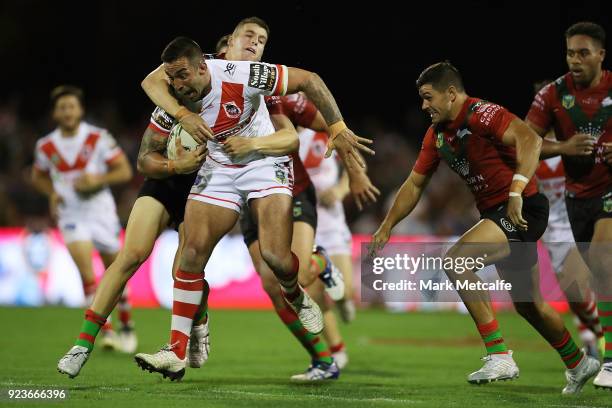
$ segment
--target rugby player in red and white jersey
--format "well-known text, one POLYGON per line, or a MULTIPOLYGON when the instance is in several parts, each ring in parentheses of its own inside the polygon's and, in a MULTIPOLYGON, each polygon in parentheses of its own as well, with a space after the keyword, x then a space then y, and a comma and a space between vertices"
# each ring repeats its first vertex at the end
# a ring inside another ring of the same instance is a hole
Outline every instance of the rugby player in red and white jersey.
MULTIPOLYGON (((261 96, 279 94, 303 90, 316 101, 329 124, 334 142, 330 145, 343 152, 347 160, 353 160, 358 164, 362 162, 355 149, 371 150, 360 144, 369 141, 354 135, 343 123, 338 109, 328 89, 316 74, 286 66, 238 61, 203 60, 201 49, 191 39, 177 38, 167 46, 162 55, 163 65, 173 87, 182 96, 194 100, 202 100, 202 117, 212 128, 212 132, 201 122, 192 133, 203 131, 208 138, 209 158, 204 164, 192 189, 186 209, 186 240, 175 282, 175 296, 170 347, 159 352, 154 370, 178 373, 185 368, 184 354, 191 323, 192 310, 201 300, 205 283, 201 271, 216 243, 234 224, 243 205, 247 202, 259 224, 259 240, 262 257, 274 272, 281 285, 282 293, 296 311, 305 328, 311 332, 321 332, 323 324, 320 310, 301 289, 297 282, 298 261, 290 250, 291 224, 290 220, 292 177, 291 163, 286 156, 274 157, 254 152, 236 160, 226 153, 223 145, 228 137, 238 134, 249 137, 256 137, 270 133, 271 124, 261 96)), ((193 117, 164 88, 163 92, 148 90, 150 97, 160 106, 177 118, 193 117)))
MULTIPOLYGON (((247 138, 234 135, 225 144, 225 148, 232 156, 240 156, 256 150, 271 155, 290 154, 293 162, 294 174, 293 203, 293 233, 291 248, 298 258, 300 264, 298 274, 300 285, 307 290, 326 316, 329 311, 329 307, 323 294, 323 286, 316 276, 324 280, 330 295, 343 296, 344 292, 343 282, 339 273, 321 248, 313 255, 314 233, 317 222, 315 190, 296 152, 298 142, 295 138, 289 143, 278 137, 260 138, 247 138)), ((243 236, 256 270, 261 278, 263 287, 269 297, 279 318, 311 356, 311 364, 304 373, 292 376, 293 380, 313 381, 338 378, 339 372, 346 364, 346 359, 341 359, 345 354, 332 353, 329 346, 317 336, 306 331, 295 313, 283 297, 274 274, 262 258, 259 248, 257 225, 251 213, 247 209, 241 213, 240 225, 243 236)), ((269 28, 264 21, 256 17, 241 20, 232 34, 221 38, 216 47, 219 59, 260 61, 263 53, 263 47, 257 47, 262 51, 254 54, 247 49, 252 46, 256 46, 259 38, 264 38, 267 45, 270 34, 269 28)), ((293 129, 296 122, 290 119, 282 109, 279 96, 265 97, 267 109, 276 128, 287 125, 293 129)), ((325 320, 324 336, 331 331, 342 341, 335 322, 325 320)), ((324 120, 319 116, 318 126, 326 127, 324 120)))
MULTIPOLYGON (((325 160, 325 147, 328 140, 327 132, 317 132, 311 129, 305 128, 299 132, 300 142, 300 155, 317 192, 317 212, 319 216, 315 240, 318 244, 325 248, 332 261, 342 272, 345 284, 345 298, 338 303, 341 316, 344 321, 349 322, 354 319, 355 309, 353 301, 352 268, 352 237, 346 221, 342 202, 344 198, 351 190, 348 172, 344 171, 340 176, 340 166, 335 155, 329 160, 325 160)), ((287 111, 291 109, 294 115, 308 118, 316 113, 316 109, 302 94, 286 96, 287 111)), ((377 195, 379 191, 375 188, 371 191, 377 195)), ((362 207, 362 203, 358 201, 358 206, 362 207)))
POLYGON ((582 253, 596 281, 594 288, 597 292, 599 318, 602 326, 605 342, 604 363, 593 384, 597 387, 612 389, 612 283, 612 165, 612 72, 602 69, 605 53, 605 31, 600 25, 590 22, 582 22, 572 25, 566 32, 566 56, 569 72, 543 88, 536 96, 527 115, 527 124, 543 137, 552 128, 559 143, 544 141, 542 150, 543 158, 561 154, 566 175, 565 191, 567 211, 574 238, 581 249, 586 246, 582 253))
MULTIPOLYGON (((109 186, 123 184, 131 179, 132 171, 126 156, 108 131, 83 121, 83 93, 81 89, 71 86, 59 86, 52 91, 51 98, 54 119, 58 127, 37 142, 32 176, 33 186, 49 197, 51 212, 57 223, 69 252, 81 275, 86 303, 90 304, 96 289, 92 260, 92 252, 94 248, 98 250, 105 266, 111 265, 120 248, 119 236, 121 228, 114 200, 109 186)), ((103 330, 103 343, 105 347, 117 348, 129 353, 136 349, 136 339, 130 319, 130 310, 126 294, 118 293, 121 326, 118 339, 108 323, 103 330)), ((86 344, 88 339, 79 339, 86 344)))
MULTIPOLYGON (((596 308, 595 295, 589 283, 590 273, 579 252, 575 245, 565 203, 565 174, 562 160, 560 156, 555 156, 541 161, 536 171, 536 175, 539 191, 548 197, 550 209, 547 229, 541 239, 548 252, 552 267, 560 282, 572 311, 575 315, 574 321, 578 328, 579 334, 588 354, 599 360, 598 340, 603 335, 596 308)), ((550 81, 535 84, 537 92, 550 81)), ((545 138, 548 140, 556 141, 552 130, 545 138)))
MULTIPOLYGON (((325 322, 324 335, 331 348, 331 355, 341 370, 348 362, 348 357, 334 316, 325 300, 315 279, 318 275, 325 283, 330 296, 337 299, 344 296, 343 281, 339 271, 334 266, 323 247, 318 247, 311 260, 308 259, 314 240, 314 234, 317 224, 316 198, 312 184, 297 152, 291 155, 293 160, 295 180, 293 206, 294 229, 292 243, 292 249, 300 259, 299 283, 306 288, 324 312, 325 322)), ((264 288, 270 297, 278 315, 300 342, 311 354, 312 364, 305 373, 291 378, 301 380, 316 380, 335 377, 329 354, 330 350, 317 336, 312 336, 305 331, 294 313, 288 306, 282 296, 272 272, 261 258, 257 236, 257 226, 249 211, 243 211, 240 218, 241 229, 256 269, 261 277, 264 288)), ((229 35, 218 40, 217 47, 218 56, 222 58, 235 59, 259 60, 256 55, 245 51, 260 35, 269 38, 269 28, 261 19, 247 18, 239 24, 232 35, 232 43, 228 50, 229 35), (245 22, 249 22, 249 27, 240 27, 245 22), (256 34, 249 37, 249 32, 256 34)), ((275 124, 288 119, 296 126, 310 127, 321 130, 328 130, 324 120, 311 102, 300 96, 300 98, 308 103, 308 110, 297 109, 293 97, 298 94, 285 97, 265 97, 270 115, 275 124)), ((264 149, 261 138, 247 138, 236 136, 229 139, 225 145, 226 150, 235 155, 241 155, 257 149, 264 149)), ((362 169, 358 167, 353 170, 353 190, 357 198, 369 202, 371 198, 361 194, 370 194, 375 197, 378 192, 366 176, 361 176, 362 169)), ((289 146, 276 137, 267 139, 266 148, 269 153, 289 153, 289 146)))
MULTIPOLYGON (((182 226, 186 201, 197 172, 207 152, 203 147, 191 152, 185 151, 176 140, 178 157, 173 161, 165 157, 168 137, 172 128, 178 122, 158 107, 152 113, 150 123, 143 135, 138 158, 138 170, 146 177, 130 215, 126 232, 124 245, 112 265, 107 269, 96 293, 93 304, 86 312, 77 344, 68 351, 58 364, 58 370, 73 378, 77 376, 89 357, 98 331, 117 302, 117 297, 127 282, 152 251, 156 238, 170 225, 179 231, 179 247, 175 256, 175 264, 179 260, 184 235, 182 226), (88 335, 90 339, 89 347, 82 347, 79 342, 84 335, 88 335)), ((204 301, 196 313, 189 342, 189 351, 186 356, 186 363, 192 368, 201 367, 207 359, 210 351, 207 308, 204 301)), ((244 19, 242 28, 236 34, 243 37, 250 27, 248 19, 244 19)), ((274 139, 282 138, 287 129, 282 129, 274 133, 274 139)), ((193 111, 199 111, 197 104, 182 101, 193 111)), ((295 130, 289 122, 289 126, 295 140, 295 130)), ((274 122, 276 127, 281 128, 283 124, 274 122)), ((264 141, 267 137, 262 137, 257 140, 264 141)))
MULTIPOLYGON (((542 300, 534 276, 537 276, 537 242, 546 228, 548 217, 548 202, 545 196, 539 194, 533 176, 538 164, 542 140, 521 120, 501 106, 466 95, 459 71, 447 61, 432 65, 423 71, 417 81, 417 88, 423 101, 422 108, 430 114, 432 123, 424 138, 421 151, 411 173, 399 191, 387 216, 373 237, 371 256, 388 241, 392 228, 413 210, 429 180, 441 160, 445 160, 451 168, 462 177, 474 194, 482 219, 462 236, 444 256, 453 259, 487 255, 487 263, 495 263, 500 277, 512 284, 511 295, 517 310, 546 340, 560 355, 566 367, 567 386, 563 389, 564 395, 579 392, 586 381, 599 370, 599 362, 578 349, 557 312, 542 300), (517 256, 508 256, 513 241, 531 243, 517 256)), ((503 339, 487 291, 470 292, 459 288, 458 292, 476 324, 487 350, 484 367, 468 376, 468 382, 477 384, 517 378, 519 371, 503 339)), ((449 268, 444 270, 452 282, 459 280, 476 283, 480 281, 473 270, 454 270, 449 268)))

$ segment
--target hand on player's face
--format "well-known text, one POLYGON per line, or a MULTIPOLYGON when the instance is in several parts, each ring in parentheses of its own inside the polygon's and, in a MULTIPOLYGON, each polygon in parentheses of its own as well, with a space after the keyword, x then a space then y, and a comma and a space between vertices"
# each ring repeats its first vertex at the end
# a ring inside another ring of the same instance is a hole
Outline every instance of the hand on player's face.
POLYGON ((253 151, 252 140, 248 138, 240 136, 234 136, 229 138, 223 143, 223 147, 224 151, 232 157, 236 158, 244 156, 253 151))
POLYGON ((507 211, 506 213, 511 222, 519 229, 523 231, 527 231, 528 227, 527 221, 523 218, 522 213, 523 200, 521 196, 513 197, 515 196, 509 198, 508 202, 507 211))

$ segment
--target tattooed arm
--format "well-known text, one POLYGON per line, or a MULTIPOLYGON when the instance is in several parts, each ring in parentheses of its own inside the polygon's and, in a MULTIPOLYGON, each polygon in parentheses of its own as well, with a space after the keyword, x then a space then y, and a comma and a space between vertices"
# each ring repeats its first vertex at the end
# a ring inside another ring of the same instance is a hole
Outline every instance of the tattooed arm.
POLYGON ((332 150, 336 149, 347 168, 351 168, 355 166, 364 167, 365 163, 356 151, 360 150, 373 155, 374 151, 365 146, 364 143, 371 144, 371 140, 357 136, 344 124, 343 119, 334 97, 321 78, 315 73, 296 68, 288 68, 288 80, 287 93, 295 93, 301 91, 305 93, 309 100, 313 102, 320 112, 329 127, 330 135, 326 157, 330 156, 332 150))
POLYGON ((191 173, 199 169, 205 158, 206 150, 204 146, 200 146, 192 152, 185 151, 177 140, 177 160, 168 160, 163 154, 166 150, 167 146, 168 136, 154 131, 148 127, 143 135, 137 161, 137 167, 138 171, 147 177, 159 179, 166 178, 174 174, 186 174, 191 173))

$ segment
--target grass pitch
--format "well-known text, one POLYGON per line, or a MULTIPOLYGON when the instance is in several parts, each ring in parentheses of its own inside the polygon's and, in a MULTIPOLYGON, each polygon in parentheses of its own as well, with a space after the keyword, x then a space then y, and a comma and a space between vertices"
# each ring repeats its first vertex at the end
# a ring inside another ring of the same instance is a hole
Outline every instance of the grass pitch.
MULTIPOLYGON (((189 369, 181 383, 162 380, 161 375, 141 371, 130 356, 96 349, 78 377, 70 379, 56 371, 56 363, 72 344, 78 334, 83 310, 48 307, 40 309, 0 308, 3 334, 0 338, 0 406, 48 406, 120 408, 133 407, 292 407, 465 407, 469 406, 492 407, 612 407, 612 393, 594 389, 590 382, 579 396, 563 397, 560 393, 565 383, 562 364, 556 353, 524 322, 515 313, 501 313, 498 318, 504 336, 521 370, 519 380, 478 386, 469 385, 465 379, 468 373, 480 367, 484 349, 470 317, 453 313, 428 313, 394 314, 374 310, 360 312, 355 323, 341 326, 350 355, 350 362, 337 381, 312 384, 296 384, 289 381, 290 376, 304 370, 308 364, 307 355, 272 311, 211 311, 211 358, 202 369, 189 369), (7 397, 7 389, 43 389, 64 388, 70 394, 66 401, 10 401, 7 397)), ((134 310, 134 318, 140 342, 139 351, 154 352, 167 341, 170 313, 166 310, 134 310)))

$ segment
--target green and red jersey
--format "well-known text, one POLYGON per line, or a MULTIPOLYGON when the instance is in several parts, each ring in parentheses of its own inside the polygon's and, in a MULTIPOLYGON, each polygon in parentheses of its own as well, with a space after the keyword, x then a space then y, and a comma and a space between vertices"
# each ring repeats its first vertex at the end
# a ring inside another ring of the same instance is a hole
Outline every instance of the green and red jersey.
MULTIPOLYGON (((461 176, 471 190, 476 200, 477 207, 481 212, 507 201, 510 185, 516 169, 516 151, 514 147, 504 145, 502 141, 503 135, 516 116, 499 105, 476 98, 469 97, 465 102, 457 118, 451 122, 430 127, 425 135, 419 155, 413 169, 417 173, 430 176, 436 169, 441 159, 445 160, 451 169, 461 176)), ((529 196, 537 193, 537 188, 533 177, 525 188, 522 195, 529 196)))

